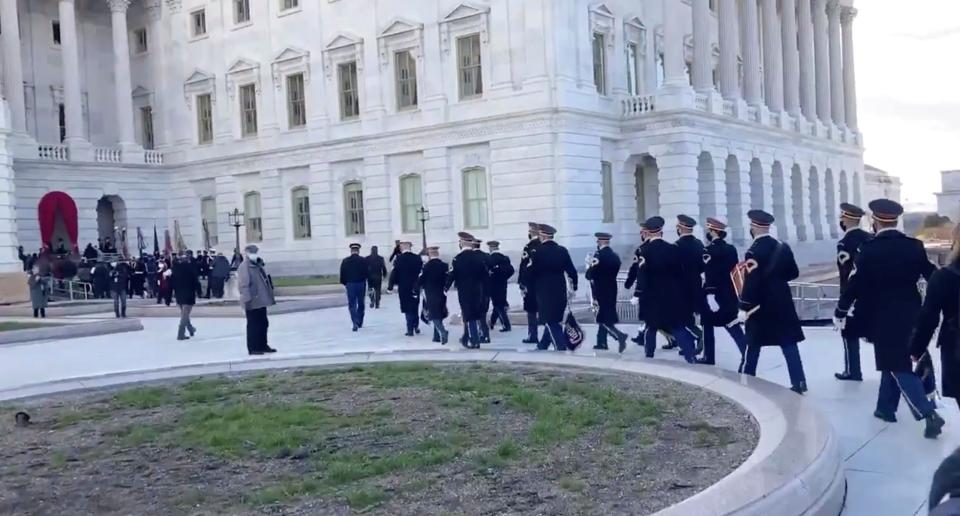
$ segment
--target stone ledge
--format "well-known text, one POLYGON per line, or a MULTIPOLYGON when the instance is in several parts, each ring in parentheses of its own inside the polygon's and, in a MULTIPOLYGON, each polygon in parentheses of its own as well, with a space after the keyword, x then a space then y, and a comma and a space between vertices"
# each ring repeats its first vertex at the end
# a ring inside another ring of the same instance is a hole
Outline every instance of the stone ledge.
POLYGON ((120 386, 167 379, 274 369, 333 366, 360 363, 417 362, 468 362, 472 361, 539 364, 630 372, 679 381, 711 391, 732 400, 750 413, 760 427, 760 438, 754 452, 733 472, 705 490, 656 514, 663 516, 712 515, 802 515, 833 516, 840 513, 843 505, 845 482, 843 463, 835 434, 830 424, 801 397, 776 384, 718 369, 697 367, 657 360, 636 360, 580 356, 563 353, 532 353, 501 351, 440 351, 369 352, 251 359, 77 378, 24 386, 0 392, 0 402, 59 393, 120 386))
POLYGON ((62 340, 94 336, 140 331, 144 329, 139 319, 116 319, 78 323, 72 323, 42 328, 33 328, 0 332, 0 345, 5 345, 35 341, 54 340, 62 340))

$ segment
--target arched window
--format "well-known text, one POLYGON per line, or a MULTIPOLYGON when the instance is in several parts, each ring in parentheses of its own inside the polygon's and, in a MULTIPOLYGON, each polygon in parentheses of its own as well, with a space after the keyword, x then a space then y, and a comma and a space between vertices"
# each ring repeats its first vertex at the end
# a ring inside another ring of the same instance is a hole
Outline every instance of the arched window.
POLYGON ((219 245, 218 236, 216 201, 214 197, 206 197, 201 200, 201 216, 204 241, 204 247, 208 249, 219 245))
POLYGON ((487 182, 485 169, 478 167, 463 170, 463 192, 464 218, 465 226, 470 229, 488 228, 488 213, 487 182))
POLYGON ((294 238, 299 240, 308 239, 312 237, 310 218, 310 204, 309 191, 307 187, 296 187, 292 191, 293 229, 293 234, 294 238))
POLYGON ((362 184, 357 181, 349 182, 344 185, 344 199, 346 235, 360 235, 365 234, 363 200, 363 191, 362 184))
POLYGON ((246 223, 246 236, 247 242, 263 242, 261 200, 259 192, 247 192, 244 197, 244 207, 246 223))
POLYGON ((410 174, 400 178, 400 194, 402 226, 402 232, 406 233, 421 232, 421 224, 418 211, 423 204, 422 195, 422 180, 420 174, 410 174))

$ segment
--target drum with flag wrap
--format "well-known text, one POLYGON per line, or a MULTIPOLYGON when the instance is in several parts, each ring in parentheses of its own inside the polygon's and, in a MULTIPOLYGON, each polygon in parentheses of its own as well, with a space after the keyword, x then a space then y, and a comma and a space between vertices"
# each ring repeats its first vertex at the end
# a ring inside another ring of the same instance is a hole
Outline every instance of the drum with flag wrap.
POLYGON ((915 366, 914 372, 921 380, 924 390, 925 395, 931 398, 935 396, 937 381, 933 362, 929 354, 925 352, 915 366))
POLYGON ((569 342, 568 349, 572 351, 577 349, 584 342, 584 333, 576 319, 570 310, 568 308, 564 323, 564 330, 567 336, 569 342))
POLYGON ((746 276, 749 271, 747 262, 739 262, 730 273, 736 295, 739 301, 742 297, 743 289, 745 284, 746 276))

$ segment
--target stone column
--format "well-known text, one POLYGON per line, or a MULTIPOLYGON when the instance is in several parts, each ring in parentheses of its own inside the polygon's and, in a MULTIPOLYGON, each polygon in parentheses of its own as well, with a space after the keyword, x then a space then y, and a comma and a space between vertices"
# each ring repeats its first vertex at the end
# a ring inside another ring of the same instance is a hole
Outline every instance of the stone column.
POLYGON ((798 28, 800 69, 800 89, 802 112, 809 122, 817 121, 817 92, 816 73, 812 15, 811 0, 797 0, 799 19, 798 28))
POLYGON ((830 66, 826 6, 826 0, 812 0, 813 10, 813 22, 816 74, 817 112, 818 116, 823 123, 829 126, 833 121, 831 113, 830 66))
POLYGON ((693 20, 694 50, 692 74, 693 88, 700 93, 708 93, 714 91, 712 72, 713 66, 710 23, 712 18, 709 0, 692 0, 693 20))
POLYGON ((684 26, 683 19, 684 9, 678 7, 673 0, 663 0, 664 20, 663 24, 664 56, 664 86, 671 87, 686 87, 688 84, 685 72, 684 45, 684 26))
POLYGON ((64 83, 63 87, 66 119, 66 133, 65 144, 70 147, 71 160, 89 160, 90 146, 89 142, 84 135, 84 126, 79 58, 79 45, 75 14, 75 0, 59 0, 59 10, 61 33, 61 50, 63 63, 64 83))
POLYGON ((765 91, 766 103, 771 112, 782 113, 784 105, 784 83, 781 41, 782 37, 779 16, 777 10, 777 0, 763 0, 763 30, 765 91))
POLYGON ((827 11, 829 22, 829 51, 830 73, 830 90, 832 110, 832 117, 836 125, 843 127, 846 123, 844 95, 843 60, 841 45, 840 9, 838 0, 830 0, 827 6, 827 11))
POLYGON ((11 113, 10 128, 13 133, 26 133, 26 118, 20 33, 18 19, 17 0, 1 0, 0 5, 0 32, 2 32, 3 56, 3 81, 4 91, 11 113))
POLYGON ((796 7, 795 0, 782 0, 781 8, 782 24, 782 49, 784 73, 783 75, 785 108, 787 112, 796 117, 800 115, 800 58, 798 49, 796 7))
POLYGON ((720 61, 720 87, 723 98, 727 100, 735 100, 741 97, 739 82, 738 60, 740 35, 739 28, 739 17, 737 0, 720 0, 719 7, 719 16, 720 20, 719 33, 720 61))
MULTIPOLYGON (((171 105, 165 107, 166 114, 168 141, 169 145, 189 145, 193 140, 194 129, 190 124, 188 105, 184 97, 183 81, 187 79, 190 73, 187 67, 188 63, 183 63, 184 52, 183 47, 188 39, 186 15, 182 12, 182 0, 166 0, 168 16, 167 25, 167 39, 168 45, 164 50, 169 66, 163 68, 167 71, 165 77, 167 92, 165 98, 170 99, 171 105)), ((217 106, 213 106, 215 118, 217 106)), ((190 105, 196 104, 191 100, 190 105)))
POLYGON ((853 130, 858 130, 857 102, 856 97, 856 81, 855 77, 853 32, 852 24, 857 12, 855 8, 844 7, 841 11, 841 20, 843 43, 843 75, 846 122, 848 127, 853 130))
POLYGON ((149 23, 148 29, 151 39, 150 65, 153 94, 151 102, 155 145, 158 149, 171 144, 171 137, 167 133, 168 128, 167 111, 169 100, 165 98, 167 80, 165 68, 165 62, 167 39, 168 34, 162 23, 162 15, 161 0, 146 0, 145 7, 149 23))
POLYGON ((127 157, 127 152, 136 152, 139 147, 136 143, 134 132, 131 77, 129 55, 129 40, 126 15, 131 0, 106 0, 111 13, 114 71, 115 103, 118 138, 118 144, 124 154, 124 161, 132 161, 127 157))
POLYGON ((744 73, 744 97, 747 103, 752 106, 759 106, 762 102, 761 87, 758 15, 758 8, 756 0, 749 0, 745 2, 743 25, 744 29, 744 48, 742 49, 744 73))

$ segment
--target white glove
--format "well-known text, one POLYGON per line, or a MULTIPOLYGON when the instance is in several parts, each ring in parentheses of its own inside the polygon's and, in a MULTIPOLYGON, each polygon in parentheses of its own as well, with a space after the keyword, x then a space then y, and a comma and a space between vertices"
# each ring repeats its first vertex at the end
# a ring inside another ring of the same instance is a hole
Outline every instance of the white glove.
POLYGON ((846 322, 846 318, 842 318, 834 317, 833 319, 834 331, 841 331, 845 329, 846 322))
POLYGON ((719 310, 720 309, 719 304, 718 304, 714 295, 708 295, 707 298, 707 302, 710 309, 715 312, 719 310))
POLYGON ((639 299, 636 297, 631 297, 629 301, 630 304, 634 306, 638 306, 639 302, 639 299))
POLYGON ((739 310, 737 318, 737 322, 741 324, 745 324, 749 318, 749 314, 745 311, 743 310, 739 310))

